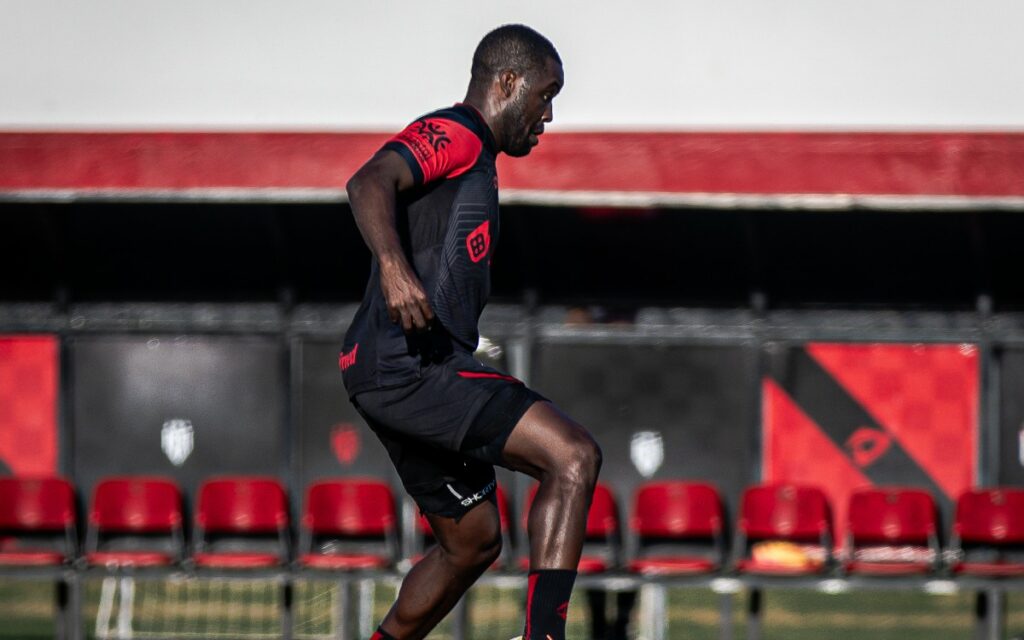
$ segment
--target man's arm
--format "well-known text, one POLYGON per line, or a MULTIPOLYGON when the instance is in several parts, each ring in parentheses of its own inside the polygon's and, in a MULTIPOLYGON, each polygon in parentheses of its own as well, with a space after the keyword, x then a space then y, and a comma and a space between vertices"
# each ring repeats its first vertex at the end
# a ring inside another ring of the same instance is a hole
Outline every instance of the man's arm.
POLYGON ((434 316, 423 286, 402 250, 395 222, 396 196, 398 192, 410 188, 415 182, 407 162, 395 151, 381 150, 357 171, 346 185, 350 204, 358 227, 365 242, 378 261, 380 268, 380 283, 391 321, 400 324, 406 332, 416 329, 426 329, 434 316))

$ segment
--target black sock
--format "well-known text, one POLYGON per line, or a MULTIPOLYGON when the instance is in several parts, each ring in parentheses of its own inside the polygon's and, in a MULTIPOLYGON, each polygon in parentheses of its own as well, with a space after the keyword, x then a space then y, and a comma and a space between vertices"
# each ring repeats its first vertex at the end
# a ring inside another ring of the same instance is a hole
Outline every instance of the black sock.
POLYGON ((395 638, 386 632, 379 626, 375 633, 372 635, 370 640, 396 640, 395 638))
POLYGON ((576 570, 545 569, 529 572, 527 599, 527 617, 523 640, 565 640, 565 630, 568 606, 574 582, 577 574, 576 570))

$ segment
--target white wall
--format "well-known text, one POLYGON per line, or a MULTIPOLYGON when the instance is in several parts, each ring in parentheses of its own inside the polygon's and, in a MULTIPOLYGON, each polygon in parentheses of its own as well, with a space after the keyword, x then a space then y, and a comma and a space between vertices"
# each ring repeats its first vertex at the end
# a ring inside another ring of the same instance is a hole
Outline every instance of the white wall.
POLYGON ((1024 3, 1020 0, 743 0, 605 2, 574 0, 451 0, 437 3, 411 0, 0 0, 0 129, 393 129, 420 113, 463 97, 473 48, 486 30, 508 21, 527 22, 553 39, 565 62, 567 87, 555 104, 558 129, 630 128, 991 129, 1024 129, 1024 3))

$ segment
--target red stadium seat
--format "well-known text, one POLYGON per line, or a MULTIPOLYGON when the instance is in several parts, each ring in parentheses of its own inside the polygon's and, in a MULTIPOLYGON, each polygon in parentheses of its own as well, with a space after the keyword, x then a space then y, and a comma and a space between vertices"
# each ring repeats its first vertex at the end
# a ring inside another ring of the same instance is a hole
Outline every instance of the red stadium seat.
POLYGON ((936 569, 940 554, 937 535, 937 513, 934 500, 926 490, 889 487, 857 490, 850 498, 846 540, 846 560, 843 566, 848 573, 871 575, 899 575, 927 573, 936 569))
POLYGON ((783 576, 797 576, 821 573, 831 560, 831 512, 824 493, 815 487, 778 484, 747 488, 742 497, 735 549, 741 555, 735 567, 743 573, 783 576))
POLYGON ((196 549, 192 559, 198 567, 229 569, 255 569, 275 567, 285 564, 288 558, 288 514, 286 493, 279 481, 271 477, 223 477, 205 481, 200 489, 195 517, 196 549))
MULTIPOLYGON (((577 570, 582 574, 601 573, 617 567, 621 548, 621 532, 616 501, 612 492, 608 486, 602 483, 597 483, 587 519, 583 551, 577 570)), ((522 511, 521 524, 523 531, 527 531, 528 515, 539 486, 535 484, 530 488, 522 511)), ((520 567, 525 570, 530 567, 529 550, 520 560, 520 567)))
POLYGON ((635 495, 633 516, 629 524, 635 535, 637 546, 635 556, 629 564, 630 571, 644 575, 693 575, 717 571, 724 562, 725 545, 721 499, 713 485, 679 481, 647 482, 639 488, 635 495))
POLYGON ((4 477, 0 479, 0 567, 57 566, 72 560, 76 551, 75 502, 73 489, 67 481, 59 478, 38 478, 4 477))
POLYGON ((299 562, 302 566, 315 569, 348 570, 382 569, 393 566, 398 556, 398 531, 395 500, 389 484, 375 479, 359 478, 321 480, 308 488, 302 522, 299 562), (314 541, 321 545, 318 551, 313 550, 314 541))
POLYGON ((177 485, 172 480, 150 477, 116 477, 103 480, 95 486, 89 517, 85 558, 89 565, 112 568, 168 566, 181 561, 184 549, 182 526, 181 496, 177 485))
POLYGON ((1024 576, 1024 488, 999 488, 971 490, 962 494, 957 502, 953 533, 950 546, 953 554, 957 559, 952 566, 954 573, 992 578, 1017 577, 1024 576))
MULTIPOLYGON (((510 509, 506 495, 501 485, 497 485, 495 493, 496 497, 502 541, 502 549, 498 559, 487 569, 492 571, 502 569, 507 565, 511 540, 511 522, 510 509)), ((420 534, 421 549, 425 549, 435 541, 431 526, 427 518, 421 514, 417 519, 417 529, 420 534)), ((419 561, 422 557, 422 553, 418 553, 411 559, 414 563, 419 561)))

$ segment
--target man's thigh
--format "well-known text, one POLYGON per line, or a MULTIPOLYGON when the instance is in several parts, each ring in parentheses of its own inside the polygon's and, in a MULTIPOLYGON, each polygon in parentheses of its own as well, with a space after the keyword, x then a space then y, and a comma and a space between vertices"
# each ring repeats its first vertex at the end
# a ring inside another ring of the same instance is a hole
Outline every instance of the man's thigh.
POLYGON ((545 401, 532 404, 515 426, 507 439, 502 452, 503 466, 522 472, 537 478, 543 473, 565 467, 583 447, 598 449, 595 441, 589 432, 550 402, 545 401))

